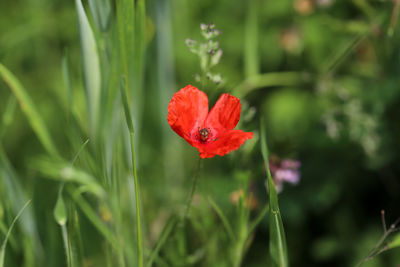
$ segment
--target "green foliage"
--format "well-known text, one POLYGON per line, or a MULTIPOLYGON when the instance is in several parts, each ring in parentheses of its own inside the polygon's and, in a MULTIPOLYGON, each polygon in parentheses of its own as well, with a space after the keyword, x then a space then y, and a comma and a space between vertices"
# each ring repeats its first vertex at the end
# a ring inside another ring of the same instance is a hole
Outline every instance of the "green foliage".
POLYGON ((23 110, 36 134, 49 154, 53 156, 57 156, 57 151, 50 136, 41 116, 38 113, 34 104, 19 81, 16 78, 4 65, 0 64, 0 74, 4 80, 8 85, 19 102, 21 109, 23 110))
POLYGON ((269 217, 270 231, 270 243, 269 241, 270 249, 270 254, 273 267, 274 266, 285 267, 289 265, 288 260, 285 234, 279 208, 277 193, 274 183, 272 179, 269 163, 268 148, 267 148, 265 127, 262 119, 261 121, 260 130, 261 150, 264 161, 264 165, 267 173, 267 183, 269 199, 269 205, 270 213, 269 217))
POLYGON ((0 30, 0 235, 3 241, 13 226, 6 250, 1 250, 7 267, 57 266, 140 266, 139 255, 143 255, 143 266, 288 266, 350 266, 359 263, 367 255, 365 266, 392 266, 399 262, 399 235, 394 233, 380 243, 379 210, 385 209, 392 222, 399 216, 399 184, 400 114, 400 40, 396 1, 314 1, 308 0, 252 1, 184 1, 134 0, 18 1, 0 1, 0 30), (221 93, 228 92, 240 98, 242 106, 240 129, 254 132, 254 138, 229 155, 205 160, 184 226, 180 225, 198 155, 183 141, 174 135, 167 122, 167 105, 173 93, 187 84, 196 84, 196 77, 203 85, 198 87, 210 95, 210 107, 221 93), (295 186, 288 185, 277 195, 271 179, 277 178, 263 169, 271 158, 301 160, 301 181, 295 186), (33 200, 15 224, 14 219, 28 198, 33 200), (368 252, 378 241, 379 245, 368 258, 368 252), (259 119, 265 123, 265 130, 259 131, 259 119), (263 142, 263 158, 257 141, 263 142), (266 155, 266 135, 270 154, 266 155), (269 195, 264 189, 267 180, 269 195))
POLYGON ((4 264, 6 247, 9 237, 14 226, 17 221, 26 207, 30 204, 31 200, 29 200, 21 209, 12 222, 8 230, 0 248, 0 267, 4 267, 4 264))
POLYGON ((81 56, 82 60, 83 79, 85 87, 86 97, 88 109, 91 135, 93 136, 96 131, 100 114, 101 79, 100 69, 100 65, 96 41, 82 4, 81 0, 77 0, 75 1, 78 17, 78 21, 80 37, 81 56))

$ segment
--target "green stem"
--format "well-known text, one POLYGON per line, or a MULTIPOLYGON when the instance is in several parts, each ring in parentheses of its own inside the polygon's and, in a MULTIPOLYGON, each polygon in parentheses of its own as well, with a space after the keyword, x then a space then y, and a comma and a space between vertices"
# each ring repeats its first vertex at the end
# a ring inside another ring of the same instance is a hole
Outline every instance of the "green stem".
POLYGON ((135 157, 134 132, 130 132, 131 151, 132 155, 133 172, 135 191, 136 210, 137 228, 137 232, 138 254, 138 265, 139 267, 143 267, 143 253, 142 234, 141 227, 140 206, 139 184, 137 174, 136 164, 135 157))
POLYGON ((285 86, 291 86, 301 84, 309 81, 313 78, 309 73, 296 72, 271 72, 269 73, 259 74, 249 77, 243 82, 237 86, 231 92, 236 96, 240 98, 245 96, 251 92, 257 89, 261 89, 266 87, 285 86))
POLYGON ((135 191, 136 213, 137 225, 137 233, 138 255, 138 266, 143 267, 143 254, 142 233, 141 228, 140 205, 140 195, 139 184, 137 174, 135 155, 134 132, 134 130, 129 103, 126 91, 127 80, 122 77, 121 84, 121 92, 125 115, 127 125, 129 130, 130 136, 131 149, 133 170, 134 183, 135 191))
POLYGON ((192 186, 188 200, 186 206, 182 220, 184 221, 187 217, 190 209, 193 198, 194 193, 197 186, 197 183, 200 171, 201 165, 201 158, 199 158, 196 171, 194 175, 194 177, 192 186))
POLYGON ((178 245, 178 249, 180 256, 182 260, 182 264, 185 265, 186 263, 186 252, 185 247, 186 249, 185 238, 185 226, 186 220, 189 214, 190 209, 193 198, 194 193, 197 186, 197 181, 199 176, 201 165, 201 158, 199 158, 198 161, 197 167, 195 172, 191 189, 189 196, 183 215, 180 220, 179 227, 180 231, 179 234, 178 245))
POLYGON ((68 237, 67 229, 65 224, 62 224, 61 227, 62 231, 62 235, 64 243, 64 246, 66 251, 67 265, 68 267, 72 267, 72 256, 70 247, 68 237))

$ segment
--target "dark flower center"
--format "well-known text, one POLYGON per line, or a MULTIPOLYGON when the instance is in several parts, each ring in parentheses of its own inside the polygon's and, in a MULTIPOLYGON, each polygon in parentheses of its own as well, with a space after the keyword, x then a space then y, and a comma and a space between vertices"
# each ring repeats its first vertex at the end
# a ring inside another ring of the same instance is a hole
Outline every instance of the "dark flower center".
POLYGON ((200 138, 202 142, 208 141, 207 140, 209 136, 210 132, 207 128, 202 128, 204 129, 199 130, 200 138))

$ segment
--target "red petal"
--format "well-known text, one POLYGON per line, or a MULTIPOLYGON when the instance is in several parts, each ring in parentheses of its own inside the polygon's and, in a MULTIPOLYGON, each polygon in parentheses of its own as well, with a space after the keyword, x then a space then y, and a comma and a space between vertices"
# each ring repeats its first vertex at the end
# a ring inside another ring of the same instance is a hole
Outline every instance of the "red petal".
POLYGON ((208 158, 213 157, 216 155, 222 156, 230 152, 239 148, 247 139, 251 139, 253 137, 253 133, 249 132, 245 132, 240 130, 231 130, 220 136, 218 138, 216 141, 204 144, 200 143, 194 143, 193 145, 199 150, 201 158, 208 158))
POLYGON ((216 136, 224 134, 224 132, 229 131, 234 129, 238 122, 240 118, 241 108, 240 100, 232 95, 226 94, 222 94, 206 118, 205 127, 209 127, 213 129, 214 133, 216 136))
POLYGON ((208 113, 208 99, 206 94, 195 87, 190 85, 188 85, 181 89, 176 93, 175 93, 170 102, 168 108, 168 122, 171 127, 176 133, 182 137, 192 145, 191 137, 193 133, 194 134, 198 131, 198 127, 202 127, 205 119, 208 113))

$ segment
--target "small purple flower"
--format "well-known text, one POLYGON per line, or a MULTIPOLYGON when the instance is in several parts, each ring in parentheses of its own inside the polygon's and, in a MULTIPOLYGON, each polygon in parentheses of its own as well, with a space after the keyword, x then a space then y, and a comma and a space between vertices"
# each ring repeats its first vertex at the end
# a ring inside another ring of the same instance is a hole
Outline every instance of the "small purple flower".
POLYGON ((273 157, 270 161, 270 168, 272 177, 274 181, 277 192, 281 192, 283 188, 283 184, 286 182, 294 185, 298 183, 300 179, 300 174, 299 169, 301 165, 300 161, 295 160, 287 159, 280 160, 273 157))
POLYGON ((298 171, 297 170, 283 169, 279 169, 275 174, 274 178, 278 181, 283 182, 288 182, 293 184, 297 184, 299 182, 300 176, 298 171))
POLYGON ((298 169, 301 165, 300 161, 296 160, 285 159, 281 161, 281 167, 287 169, 298 169))

